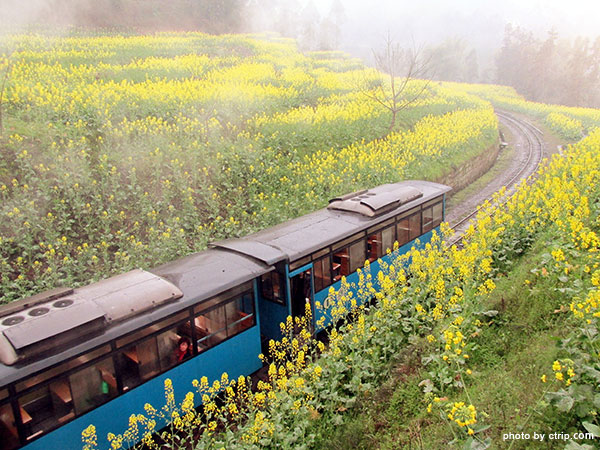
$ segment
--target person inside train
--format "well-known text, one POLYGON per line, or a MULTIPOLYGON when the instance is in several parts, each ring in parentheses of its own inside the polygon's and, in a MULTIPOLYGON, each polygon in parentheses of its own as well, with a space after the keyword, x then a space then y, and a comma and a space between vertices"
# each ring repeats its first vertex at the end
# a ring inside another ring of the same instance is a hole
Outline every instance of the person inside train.
POLYGON ((179 363, 192 356, 192 349, 190 340, 187 336, 183 336, 178 340, 177 347, 175 353, 176 362, 179 363))

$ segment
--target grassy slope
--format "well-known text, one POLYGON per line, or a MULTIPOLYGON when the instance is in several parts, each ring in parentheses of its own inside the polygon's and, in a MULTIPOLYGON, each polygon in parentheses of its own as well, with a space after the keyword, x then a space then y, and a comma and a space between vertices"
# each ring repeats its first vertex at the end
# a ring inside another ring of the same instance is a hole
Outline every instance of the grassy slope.
MULTIPOLYGON (((477 340, 479 347, 472 354, 473 373, 468 392, 491 427, 481 434, 492 438, 492 448, 508 448, 512 442, 503 440, 503 434, 521 432, 547 434, 563 430, 556 423, 554 427, 552 414, 539 408, 546 386, 539 378, 560 355, 556 342, 571 331, 564 324, 565 311, 559 310, 561 299, 550 287, 544 290, 544 280, 538 280, 537 288, 530 292, 524 288, 526 281, 535 276, 530 271, 540 267, 541 256, 552 242, 552 234, 543 235, 528 253, 515 263, 513 269, 498 280, 496 289, 489 302, 489 309, 499 310, 499 314, 488 321, 488 325, 477 340)), ((425 449, 454 448, 451 443, 452 434, 444 421, 427 413, 419 383, 428 376, 420 363, 418 344, 397 357, 388 382, 372 395, 361 399, 346 418, 344 426, 338 428, 323 423, 320 430, 328 448, 337 449, 373 448, 388 449, 425 449)), ((508 159, 514 151, 510 146, 500 155, 497 165, 477 181, 451 199, 454 204, 473 190, 486 183, 496 171, 508 164, 508 159)), ((565 441, 547 439, 541 443, 531 440, 515 441, 511 449, 564 448, 565 441)), ((562 140, 537 121, 527 118, 544 132, 548 154, 556 153, 556 145, 565 144, 562 140)))
MULTIPOLYGON (((559 307, 560 299, 556 294, 552 295, 539 284, 540 288, 529 294, 523 287, 526 279, 531 278, 530 270, 539 266, 540 255, 544 253, 552 236, 547 236, 516 264, 513 271, 500 279, 488 306, 499 311, 498 315, 488 321, 488 325, 477 340, 479 348, 472 353, 473 374, 469 389, 471 398, 487 416, 485 421, 492 426, 484 433, 492 438, 493 448, 507 448, 509 443, 502 440, 502 433, 518 432, 542 395, 545 387, 539 377, 559 355, 555 342, 569 332, 562 324, 563 312, 554 313, 559 307)), ((373 395, 362 399, 347 418, 345 426, 336 428, 323 424, 323 435, 327 436, 328 448, 337 449, 366 448, 397 449, 402 448, 417 448, 421 449, 453 448, 451 444, 452 434, 443 421, 427 413, 418 384, 427 376, 417 357, 418 349, 413 348, 398 356, 396 365, 388 382, 373 395)), ((522 431, 548 434, 557 430, 543 413, 534 412, 522 431)), ((537 444, 531 441, 517 442, 511 448, 548 448, 548 442, 537 444)))

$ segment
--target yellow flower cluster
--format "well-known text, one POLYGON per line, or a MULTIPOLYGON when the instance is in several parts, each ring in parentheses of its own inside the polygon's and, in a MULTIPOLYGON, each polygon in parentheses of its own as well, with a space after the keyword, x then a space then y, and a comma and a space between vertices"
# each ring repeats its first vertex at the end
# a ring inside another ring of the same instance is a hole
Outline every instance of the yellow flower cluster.
POLYGON ((475 407, 471 404, 467 405, 463 402, 455 402, 448 413, 447 417, 451 420, 455 422, 459 427, 468 427, 468 434, 473 434, 473 430, 469 427, 477 422, 477 412, 475 407))
POLYGON ((556 112, 551 112, 546 117, 546 123, 554 130, 566 138, 577 139, 581 138, 583 129, 581 121, 577 119, 571 118, 563 114, 556 112))
POLYGON ((575 376, 574 368, 574 364, 572 360, 568 359, 555 360, 552 367, 556 380, 564 382, 567 387, 572 384, 572 380, 575 376))
MULTIPOLYGON (((17 51, 0 57, 0 63, 11 67, 5 90, 6 144, 14 154, 9 179, 0 179, 0 219, 0 271, 4 276, 1 288, 8 302, 68 279, 77 285, 136 266, 151 266, 203 248, 208 241, 241 234, 276 223, 323 205, 328 198, 352 187, 361 188, 412 176, 434 178, 458 159, 482 152, 494 142, 497 123, 488 103, 466 93, 433 85, 403 113, 407 123, 388 136, 389 112, 360 92, 381 77, 344 53, 300 53, 294 42, 267 34, 212 36, 199 33, 158 33, 152 36, 84 35, 65 37, 26 34, 6 36, 5 45, 17 51), (23 119, 31 124, 27 133, 19 132, 23 119), (68 236, 68 243, 55 243, 62 236, 68 236)), ((407 85, 406 96, 423 88, 423 82, 416 79, 407 85)))

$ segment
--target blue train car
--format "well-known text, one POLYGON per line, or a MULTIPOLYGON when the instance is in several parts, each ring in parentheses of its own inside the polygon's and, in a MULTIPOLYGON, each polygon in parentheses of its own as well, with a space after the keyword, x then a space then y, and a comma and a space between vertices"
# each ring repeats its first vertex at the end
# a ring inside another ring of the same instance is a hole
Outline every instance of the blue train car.
POLYGON ((330 286, 338 290, 343 276, 351 283, 358 281, 356 270, 369 260, 374 279, 388 249, 398 240, 402 253, 418 238, 425 243, 444 218, 445 197, 450 187, 423 181, 408 181, 382 186, 333 199, 326 208, 243 238, 214 243, 209 250, 188 256, 148 271, 136 270, 79 288, 53 290, 0 307, 0 448, 10 450, 22 447, 30 449, 81 449, 81 431, 93 423, 100 437, 125 430, 130 414, 142 411, 145 403, 160 405, 164 403, 164 380, 171 377, 179 402, 191 386, 191 380, 206 376, 213 381, 226 371, 231 378, 252 373, 260 368, 261 342, 280 337, 280 324, 289 316, 302 316, 308 301, 312 309, 315 331, 319 331, 330 324, 330 307, 327 297, 330 286), (315 302, 320 302, 325 308, 315 310, 315 302))
POLYGON ((437 229, 444 219, 446 194, 452 189, 448 186, 424 181, 405 181, 400 183, 388 184, 332 199, 328 207, 240 239, 233 239, 211 244, 216 248, 233 251, 275 267, 275 270, 262 276, 259 283, 259 305, 261 320, 261 330, 264 339, 277 339, 281 337, 279 323, 285 321, 287 316, 300 316, 304 314, 306 302, 310 303, 316 333, 331 324, 331 306, 328 300, 329 288, 340 289, 342 276, 352 285, 357 286, 359 277, 356 271, 363 266, 366 260, 370 261, 372 279, 376 280, 381 261, 387 262, 396 255, 406 252, 418 238, 422 246, 430 240, 432 232, 437 229), (392 255, 386 255, 386 249, 391 249, 397 240, 400 248, 392 255), (315 308, 315 302, 320 302, 321 308, 315 308))
POLYGON ((129 414, 143 412, 144 403, 164 405, 164 380, 171 377, 178 402, 191 388, 191 380, 204 376, 218 380, 225 371, 232 377, 250 374, 260 368, 260 334, 257 299, 257 278, 273 270, 269 266, 238 254, 216 250, 207 250, 156 268, 151 272, 136 270, 79 288, 50 291, 0 308, 0 449, 13 449, 25 446, 29 449, 81 449, 81 431, 93 423, 102 439, 110 432, 118 433, 127 428, 129 414))

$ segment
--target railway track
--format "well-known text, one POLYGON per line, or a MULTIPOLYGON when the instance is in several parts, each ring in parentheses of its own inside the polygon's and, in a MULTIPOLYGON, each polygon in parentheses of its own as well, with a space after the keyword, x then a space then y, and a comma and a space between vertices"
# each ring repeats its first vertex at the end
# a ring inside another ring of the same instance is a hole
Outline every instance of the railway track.
POLYGON ((543 133, 529 122, 519 119, 504 111, 495 111, 501 123, 510 130, 515 139, 514 146, 516 151, 516 155, 509 168, 478 192, 455 207, 448 214, 447 219, 455 233, 447 240, 449 246, 460 245, 465 232, 478 212, 482 204, 503 187, 507 187, 504 196, 493 206, 498 207, 505 203, 514 193, 518 184, 523 180, 534 174, 539 166, 543 157, 545 145, 543 139, 543 133))

